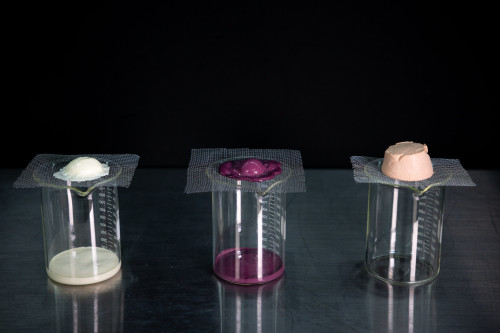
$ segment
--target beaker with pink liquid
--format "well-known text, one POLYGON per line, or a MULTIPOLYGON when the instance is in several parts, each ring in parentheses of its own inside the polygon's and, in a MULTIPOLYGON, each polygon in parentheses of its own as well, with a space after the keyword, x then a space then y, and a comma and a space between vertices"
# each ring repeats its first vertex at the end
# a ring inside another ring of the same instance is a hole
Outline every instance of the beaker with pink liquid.
POLYGON ((268 193, 264 195, 254 192, 245 192, 238 188, 232 191, 212 191, 213 250, 213 266, 215 274, 226 281, 238 284, 257 284, 266 283, 279 277, 284 273, 285 265, 286 197, 285 193, 268 193))
POLYGON ((299 151, 282 149, 251 149, 241 148, 235 149, 216 148, 212 149, 193 149, 187 175, 186 193, 212 192, 213 256, 212 261, 214 273, 221 279, 234 284, 245 285, 263 284, 276 279, 283 275, 285 268, 286 206, 286 194, 305 192, 306 188, 301 156, 299 151))

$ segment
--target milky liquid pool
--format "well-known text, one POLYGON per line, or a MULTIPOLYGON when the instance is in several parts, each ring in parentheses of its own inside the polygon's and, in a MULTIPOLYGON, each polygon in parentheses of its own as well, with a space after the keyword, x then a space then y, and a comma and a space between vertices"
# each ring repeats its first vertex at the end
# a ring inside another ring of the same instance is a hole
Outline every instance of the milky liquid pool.
POLYGON ((50 261, 47 272, 50 278, 55 281, 60 283, 74 285, 82 285, 100 282, 110 278, 116 274, 120 269, 121 263, 116 254, 109 250, 97 247, 79 247, 73 249, 67 250, 60 253, 53 257, 50 261))

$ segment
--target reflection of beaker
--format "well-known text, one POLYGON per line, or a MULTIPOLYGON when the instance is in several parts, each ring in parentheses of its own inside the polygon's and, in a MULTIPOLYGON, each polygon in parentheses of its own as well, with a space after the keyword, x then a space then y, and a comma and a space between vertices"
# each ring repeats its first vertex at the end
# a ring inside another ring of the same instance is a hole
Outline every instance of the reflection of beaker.
POLYGON ((433 283, 419 286, 403 286, 393 285, 370 279, 367 286, 368 290, 366 294, 370 302, 369 311, 369 315, 372 332, 404 333, 423 332, 435 332, 436 317, 434 310, 433 283))
POLYGON ((370 184, 369 188, 366 251, 366 269, 374 277, 388 283, 407 285, 417 285, 432 281, 439 274, 443 219, 444 187, 432 187, 422 194, 410 188, 377 184, 370 184))
POLYGON ((249 332, 280 333, 285 332, 285 318, 284 295, 284 278, 280 278, 269 283, 261 285, 243 286, 228 283, 217 279, 219 293, 220 319, 220 332, 225 332, 238 333, 249 332))
POLYGON ((75 285, 91 284, 111 278, 119 271, 121 266, 120 243, 120 229, 118 197, 117 187, 97 187, 84 196, 69 187, 62 189, 47 187, 42 188, 42 213, 44 236, 46 267, 49 277, 60 283, 75 285))
POLYGON ((53 292, 55 297, 56 324, 57 332, 123 332, 124 306, 124 296, 122 286, 122 278, 121 271, 110 279, 101 283, 83 286, 75 286, 59 284, 48 279, 48 287, 49 291, 53 292))
POLYGON ((263 195, 255 192, 245 192, 238 188, 233 191, 220 191, 212 192, 213 236, 213 263, 215 273, 221 278, 232 283, 243 284, 259 284, 268 282, 281 276, 284 272, 285 236, 286 211, 285 206, 285 194, 270 192, 263 195))

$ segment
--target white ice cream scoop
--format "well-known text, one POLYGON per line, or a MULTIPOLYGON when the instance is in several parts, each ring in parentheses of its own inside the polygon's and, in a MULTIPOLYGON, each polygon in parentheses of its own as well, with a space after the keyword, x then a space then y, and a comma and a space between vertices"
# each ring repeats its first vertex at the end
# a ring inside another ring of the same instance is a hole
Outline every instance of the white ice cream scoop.
POLYGON ((89 157, 79 157, 74 159, 64 167, 54 174, 54 177, 62 180, 69 181, 89 181, 97 179, 101 177, 109 174, 109 166, 105 164, 100 163, 97 159, 89 157))

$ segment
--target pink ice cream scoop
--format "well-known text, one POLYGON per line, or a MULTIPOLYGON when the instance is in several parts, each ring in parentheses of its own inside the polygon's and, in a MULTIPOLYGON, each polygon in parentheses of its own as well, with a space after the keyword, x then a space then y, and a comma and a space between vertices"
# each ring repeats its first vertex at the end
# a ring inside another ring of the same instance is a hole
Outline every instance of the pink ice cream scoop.
POLYGON ((239 180, 243 180, 255 182, 260 182, 271 179, 282 173, 280 162, 272 160, 261 160, 252 158, 249 159, 229 161, 222 163, 219 167, 219 174, 223 176, 239 180))

